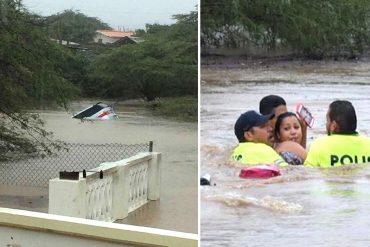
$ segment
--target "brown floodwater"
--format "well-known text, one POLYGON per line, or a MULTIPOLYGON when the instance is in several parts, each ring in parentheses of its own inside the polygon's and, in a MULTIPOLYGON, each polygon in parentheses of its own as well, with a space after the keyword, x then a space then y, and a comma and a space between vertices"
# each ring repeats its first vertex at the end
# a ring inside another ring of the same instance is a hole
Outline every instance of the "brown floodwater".
POLYGON ((351 101, 356 108, 359 133, 370 135, 370 62, 356 62, 319 62, 315 63, 283 62, 266 66, 258 65, 248 68, 242 65, 229 69, 210 67, 202 69, 200 145, 201 174, 209 173, 212 178, 212 186, 202 186, 200 191, 201 205, 201 246, 316 246, 368 246, 370 239, 368 232, 370 221, 368 214, 370 206, 370 167, 366 165, 349 166, 323 171, 314 168, 296 167, 284 169, 282 176, 264 180, 252 179, 241 179, 237 176, 240 170, 228 162, 232 150, 238 143, 233 131, 233 125, 240 114, 248 110, 258 110, 260 98, 270 94, 276 94, 286 98, 288 110, 293 111, 297 103, 304 103, 316 118, 314 128, 308 130, 308 147, 314 138, 325 135, 325 116, 329 103, 337 99, 345 99, 351 101))
MULTIPOLYGON (((154 140, 154 151, 162 153, 161 182, 161 193, 159 201, 153 201, 136 211, 120 222, 130 224, 193 233, 198 233, 198 132, 197 123, 186 123, 166 120, 146 114, 136 107, 116 102, 114 109, 119 116, 119 120, 105 121, 83 122, 71 118, 73 114, 62 111, 41 111, 40 115, 46 122, 46 128, 54 133, 54 138, 67 142, 93 144, 115 143, 132 144, 147 143, 154 140)), ((48 200, 47 189, 17 187, 13 186, 0 186, 0 206, 45 212, 47 212, 48 200)), ((96 102, 83 101, 75 102, 71 105, 71 111, 76 112, 96 102)))

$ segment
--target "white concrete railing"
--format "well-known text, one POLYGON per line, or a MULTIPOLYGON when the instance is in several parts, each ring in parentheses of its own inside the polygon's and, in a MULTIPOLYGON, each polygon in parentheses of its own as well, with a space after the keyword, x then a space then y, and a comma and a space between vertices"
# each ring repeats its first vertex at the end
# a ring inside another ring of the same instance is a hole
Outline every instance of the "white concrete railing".
MULTIPOLYGON (((87 212, 86 219, 94 219, 98 220, 109 221, 113 219, 112 210, 113 192, 113 176, 114 175, 110 174, 102 179, 87 180, 87 185, 86 197, 87 201, 87 212)), ((50 213, 50 207, 49 210, 50 213)))
POLYGON ((195 234, 185 233, 159 229, 106 222, 64 216, 47 214, 14 209, 0 208, 0 246, 17 247, 23 246, 32 247, 62 247, 66 246, 71 247, 111 247, 134 246, 153 246, 194 247, 198 246, 198 236, 195 234))
POLYGON ((56 178, 49 181, 49 213, 54 214, 106 221, 112 221, 125 218, 129 213, 148 202, 148 200, 158 200, 160 193, 160 169, 161 153, 141 153, 130 158, 114 162, 103 163, 98 167, 88 171, 84 179, 81 173, 79 180, 68 180, 56 178), (99 171, 103 171, 103 179, 99 178, 99 171))

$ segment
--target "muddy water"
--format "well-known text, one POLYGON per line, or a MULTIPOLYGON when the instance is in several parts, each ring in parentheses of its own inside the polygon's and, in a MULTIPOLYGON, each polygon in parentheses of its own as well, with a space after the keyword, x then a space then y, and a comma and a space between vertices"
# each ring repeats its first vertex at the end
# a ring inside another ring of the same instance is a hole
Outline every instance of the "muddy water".
MULTIPOLYGON (((123 104, 116 104, 115 110, 119 116, 118 120, 110 121, 82 122, 71 118, 71 114, 61 111, 41 111, 42 118, 46 120, 46 128, 54 132, 56 138, 67 142, 96 144, 113 143, 135 144, 146 143, 150 140, 154 141, 154 151, 162 153, 162 169, 161 180, 162 184, 160 201, 151 202, 137 211, 130 214, 122 223, 195 233, 198 231, 198 171, 197 158, 198 146, 197 123, 182 123, 164 120, 160 118, 154 118, 142 113, 137 108, 123 104)), ((38 211, 47 211, 47 192, 38 190, 25 190, 25 188, 11 188, 11 192, 3 187, 0 198, 2 206, 22 208, 38 211)), ((94 103, 95 102, 77 102, 71 105, 71 110, 75 112, 94 103)))
POLYGON ((370 97, 370 63, 365 62, 347 63, 282 63, 271 65, 256 65, 251 68, 236 68, 230 69, 202 68, 200 145, 201 153, 201 173, 211 173, 213 186, 201 188, 201 246, 368 246, 370 241, 368 230, 370 223, 368 212, 370 205, 370 166, 350 166, 328 171, 320 171, 313 168, 297 167, 285 169, 282 176, 266 180, 245 180, 238 178, 239 169, 228 162, 232 148, 238 144, 233 132, 233 126, 237 117, 244 111, 253 109, 258 111, 259 100, 264 96, 270 94, 280 95, 286 99, 288 110, 294 110, 297 103, 304 103, 312 112, 316 119, 314 127, 308 130, 308 145, 316 138, 325 134, 325 116, 329 103, 336 99, 350 100, 356 108, 358 120, 358 131, 363 134, 370 134, 370 119, 369 115, 370 97))

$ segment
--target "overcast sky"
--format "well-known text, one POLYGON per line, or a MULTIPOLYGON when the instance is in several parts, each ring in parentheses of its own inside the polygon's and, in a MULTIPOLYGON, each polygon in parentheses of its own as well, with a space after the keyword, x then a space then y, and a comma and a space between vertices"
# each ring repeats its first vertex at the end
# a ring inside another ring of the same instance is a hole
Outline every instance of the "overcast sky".
POLYGON ((187 14, 196 9, 195 5, 198 5, 198 0, 115 0, 22 0, 24 6, 30 11, 38 14, 44 16, 52 15, 67 9, 79 10, 82 13, 88 16, 98 18, 115 29, 123 29, 127 30, 144 29, 146 24, 173 24, 172 15, 177 14, 187 14))

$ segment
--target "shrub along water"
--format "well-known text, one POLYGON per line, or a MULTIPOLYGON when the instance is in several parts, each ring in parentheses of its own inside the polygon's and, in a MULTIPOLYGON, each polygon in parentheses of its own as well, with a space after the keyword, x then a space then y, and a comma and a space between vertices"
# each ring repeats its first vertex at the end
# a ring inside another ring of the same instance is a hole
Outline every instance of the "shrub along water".
POLYGON ((159 116, 171 119, 190 122, 195 122, 198 118, 198 101, 196 96, 189 96, 185 97, 167 98, 162 98, 146 103, 146 106, 152 111, 153 115, 159 116))
POLYGON ((323 0, 319 1, 287 0, 272 1, 268 0, 223 0, 215 2, 211 0, 202 0, 201 5, 202 41, 201 39, 202 48, 228 48, 232 49, 241 48, 247 48, 244 55, 251 55, 257 50, 267 53, 279 50, 289 50, 295 54, 306 57, 320 59, 330 56, 339 57, 339 56, 354 57, 369 51, 370 31, 370 1, 356 0, 323 0))

